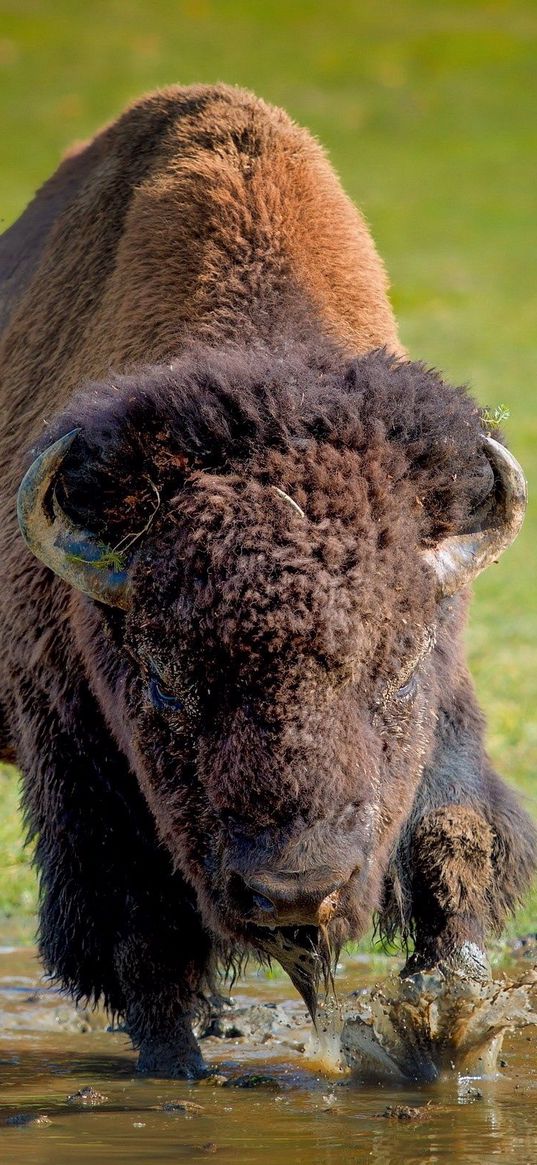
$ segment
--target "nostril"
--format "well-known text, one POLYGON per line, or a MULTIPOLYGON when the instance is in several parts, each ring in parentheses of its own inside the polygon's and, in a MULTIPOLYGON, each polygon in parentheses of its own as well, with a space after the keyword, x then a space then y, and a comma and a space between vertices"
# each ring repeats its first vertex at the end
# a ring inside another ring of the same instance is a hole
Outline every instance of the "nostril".
POLYGON ((253 893, 252 897, 255 905, 262 911, 266 913, 274 913, 275 907, 273 902, 265 896, 259 893, 253 893))
POLYGON ((261 912, 267 915, 275 913, 275 904, 261 889, 257 890, 247 879, 233 871, 229 880, 229 890, 236 905, 247 916, 254 912, 261 912))

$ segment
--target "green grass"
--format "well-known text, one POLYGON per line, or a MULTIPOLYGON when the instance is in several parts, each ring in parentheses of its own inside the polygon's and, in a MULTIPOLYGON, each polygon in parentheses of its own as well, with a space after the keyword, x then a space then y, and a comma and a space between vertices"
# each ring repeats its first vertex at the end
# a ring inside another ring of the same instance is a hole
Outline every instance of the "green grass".
POLYGON ((0 819, 0 913, 7 917, 32 914, 35 910, 35 874, 28 861, 29 856, 24 845, 18 808, 18 772, 10 766, 0 766, 0 804, 2 812, 0 819))
MULTIPOLYGON (((537 478, 537 408, 535 389, 537 358, 537 287, 533 274, 537 247, 535 138, 537 9, 533 0, 403 0, 388 6, 348 0, 285 2, 281 0, 94 0, 90 7, 61 0, 23 0, 17 5, 0 0, 0 93, 4 115, 0 147, 0 218, 7 227, 55 165, 64 146, 91 133, 142 91, 173 82, 226 80, 246 85, 287 109, 322 138, 349 192, 364 209, 393 279, 393 300, 410 353, 442 368, 455 381, 470 383, 483 405, 507 404, 512 414, 505 431, 533 483, 537 478)), ((478 582, 469 636, 470 658, 479 694, 488 715, 490 751, 500 770, 521 789, 537 813, 533 781, 536 756, 537 509, 532 500, 526 527, 513 550, 478 582)), ((0 777, 4 821, 0 827, 0 908, 11 913, 33 910, 33 880, 22 853, 15 804, 15 777, 7 772, 0 777)), ((517 925, 537 927, 537 899, 535 895, 517 925)))

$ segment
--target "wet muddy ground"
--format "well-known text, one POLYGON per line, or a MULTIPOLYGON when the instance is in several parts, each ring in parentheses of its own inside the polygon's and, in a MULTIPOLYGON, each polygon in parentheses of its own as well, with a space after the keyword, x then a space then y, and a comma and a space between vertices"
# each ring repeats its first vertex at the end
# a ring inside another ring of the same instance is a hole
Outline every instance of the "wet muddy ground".
MULTIPOLYGON (((218 1072, 213 1078, 193 1084, 136 1077, 134 1055, 123 1032, 106 1030, 105 1015, 77 1010, 57 992, 43 984, 33 949, 6 944, 0 950, 0 1159, 3 1165, 60 1165, 103 1163, 201 1162, 213 1158, 223 1163, 321 1165, 373 1161, 379 1165, 485 1164, 501 1158, 530 1163, 537 1158, 537 1027, 526 1027, 505 1038, 497 1073, 480 1078, 448 1070, 435 1081, 422 1084, 381 1078, 364 1083, 343 1074, 320 1069, 311 1041, 311 1028, 304 1009, 286 977, 271 979, 253 969, 233 990, 233 1005, 203 1042, 205 1057, 218 1072)), ((347 958, 337 978, 340 996, 383 980, 388 968, 359 956, 347 958)), ((508 969, 518 977, 533 965, 534 951, 523 948, 508 969)))

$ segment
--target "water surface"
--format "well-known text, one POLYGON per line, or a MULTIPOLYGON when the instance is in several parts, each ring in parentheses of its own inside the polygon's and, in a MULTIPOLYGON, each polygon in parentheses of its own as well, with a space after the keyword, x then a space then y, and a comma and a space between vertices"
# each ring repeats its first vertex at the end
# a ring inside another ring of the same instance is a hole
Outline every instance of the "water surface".
MULTIPOLYGON (((43 985, 33 949, 5 946, 0 953, 0 1160, 3 1165, 68 1165, 202 1162, 212 1159, 232 1165, 331 1165, 373 1161, 379 1165, 481 1165, 502 1158, 524 1162, 535 1161, 537 1138, 537 1067, 535 1053, 536 1028, 528 1027, 505 1039, 499 1073, 480 1079, 449 1073, 431 1083, 358 1082, 340 1075, 321 1072, 309 1049, 309 1029, 304 1012, 287 978, 268 979, 253 969, 233 991, 235 1007, 221 1022, 227 1038, 211 1036, 203 1041, 206 1059, 219 1070, 220 1080, 193 1084, 136 1077, 135 1058, 123 1033, 104 1031, 105 1016, 77 1011, 58 994, 43 985)), ((377 963, 374 970, 363 957, 347 958, 337 981, 341 995, 383 978, 377 963)))

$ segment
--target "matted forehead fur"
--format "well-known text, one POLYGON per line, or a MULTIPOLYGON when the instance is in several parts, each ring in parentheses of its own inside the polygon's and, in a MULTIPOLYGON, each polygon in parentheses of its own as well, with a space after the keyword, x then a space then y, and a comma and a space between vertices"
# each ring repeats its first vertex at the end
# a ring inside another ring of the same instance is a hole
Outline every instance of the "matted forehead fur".
POLYGON ((311 439, 306 448, 257 452, 241 466, 230 464, 226 473, 195 471, 155 524, 133 576, 135 591, 144 603, 146 637, 164 675, 173 669, 170 647, 176 629, 179 645, 187 625, 192 655, 202 659, 207 684, 228 683, 231 700, 254 690, 266 698, 285 688, 286 699, 325 678, 332 687, 361 677, 367 664, 373 680, 387 655, 395 668, 409 650, 425 619, 432 618, 430 582, 419 569, 415 507, 407 496, 405 507, 399 488, 388 488, 389 475, 380 460, 370 462, 369 456, 311 439))
POLYGON ((295 350, 280 353, 192 350, 173 363, 89 387, 47 431, 47 445, 55 435, 78 426, 80 434, 66 462, 57 493, 68 514, 112 546, 140 532, 131 549, 135 613, 162 636, 164 618, 172 642, 175 610, 179 635, 186 613, 195 613, 207 674, 233 668, 233 682, 241 685, 281 673, 283 660, 312 660, 335 678, 358 672, 372 656, 389 659, 393 668, 409 646, 404 640, 430 616, 432 588, 420 560, 420 548, 471 524, 472 514, 483 507, 494 483, 482 446, 479 409, 463 389, 450 387, 424 365, 399 361, 381 351, 350 362, 329 346, 313 354, 295 350))

